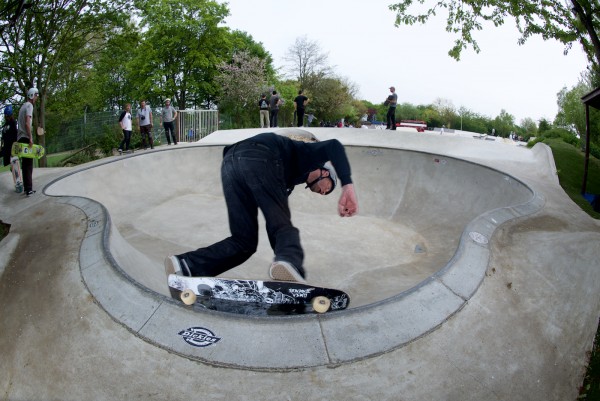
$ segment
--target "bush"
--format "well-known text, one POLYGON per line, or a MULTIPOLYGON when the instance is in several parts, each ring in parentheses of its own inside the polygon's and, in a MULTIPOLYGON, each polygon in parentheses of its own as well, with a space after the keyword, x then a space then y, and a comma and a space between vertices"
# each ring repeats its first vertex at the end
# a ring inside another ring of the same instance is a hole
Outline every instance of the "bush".
POLYGON ((561 128, 555 128, 550 130, 545 131, 533 140, 528 143, 528 147, 531 147, 537 143, 545 141, 549 139, 560 139, 566 143, 580 148, 580 140, 571 132, 565 129, 561 128))

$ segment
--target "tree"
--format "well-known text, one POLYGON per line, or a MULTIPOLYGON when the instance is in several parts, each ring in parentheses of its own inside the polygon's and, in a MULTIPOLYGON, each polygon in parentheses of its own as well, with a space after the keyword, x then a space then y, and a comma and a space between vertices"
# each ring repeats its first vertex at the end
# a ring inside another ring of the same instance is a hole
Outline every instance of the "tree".
POLYGON ((325 77, 310 83, 306 88, 306 95, 309 97, 310 101, 307 107, 307 113, 316 115, 322 121, 336 122, 353 114, 354 110, 352 106, 353 98, 353 93, 352 84, 339 78, 333 77, 325 77))
MULTIPOLYGON (((88 67, 86 63, 106 42, 106 37, 123 19, 119 8, 124 6, 124 1, 115 1, 107 3, 102 0, 37 0, 18 18, 3 26, 0 39, 0 73, 2 77, 2 93, 12 92, 12 101, 21 101, 29 87, 36 86, 41 94, 34 115, 34 132, 44 133, 45 123, 45 110, 49 96, 64 85, 65 77, 72 77, 84 72, 88 67)), ((38 136, 38 142, 45 146, 45 136, 38 136)), ((45 157, 39 163, 45 167, 45 157)))
MULTIPOLYGON (((565 87, 559 92, 557 101, 559 110, 555 119, 554 124, 556 126, 565 128, 577 135, 582 139, 582 147, 585 142, 586 128, 585 107, 581 100, 581 98, 592 90, 592 88, 589 74, 580 76, 578 83, 569 90, 565 87)), ((590 141, 597 142, 599 138, 600 122, 594 109, 590 107, 590 141)))
POLYGON ((296 39, 295 43, 289 48, 283 60, 288 63, 287 68, 290 74, 296 78, 299 84, 300 88, 305 89, 309 79, 314 82, 314 81, 332 74, 332 69, 328 64, 328 53, 322 53, 318 42, 309 40, 305 35, 296 39))
MULTIPOLYGON (((424 23, 441 9, 448 10, 446 30, 458 35, 453 48, 449 52, 450 56, 459 60, 461 51, 470 45, 478 53, 480 49, 472 33, 483 29, 483 22, 490 21, 496 26, 504 24, 506 16, 512 16, 522 36, 519 40, 519 44, 525 43, 528 38, 534 35, 541 35, 544 40, 555 39, 565 44, 565 55, 576 41, 580 42, 597 76, 600 72, 600 40, 598 35, 600 27, 600 0, 564 0, 540 1, 504 0, 437 0, 433 6, 423 13, 411 14, 408 9, 415 4, 413 0, 403 0, 388 7, 396 13, 395 26, 424 23)), ((425 0, 418 0, 418 3, 423 4, 425 0)))
POLYGON ((496 133, 496 136, 507 137, 511 132, 515 130, 514 116, 508 113, 503 109, 502 109, 499 115, 495 118, 493 122, 496 133))
POLYGON ((135 47, 135 56, 128 66, 138 86, 136 94, 138 98, 145 98, 160 104, 168 97, 173 97, 176 105, 181 109, 201 106, 210 107, 220 89, 215 83, 214 78, 218 73, 217 65, 230 57, 230 45, 228 29, 220 25, 228 14, 227 6, 210 0, 182 0, 176 1, 162 0, 154 1, 140 0, 138 6, 141 17, 141 28, 145 32, 142 42, 135 47))
POLYGON ((257 109, 256 105, 260 94, 268 89, 265 66, 265 60, 259 58, 251 55, 245 50, 234 55, 232 62, 228 63, 223 62, 218 66, 220 73, 216 78, 216 82, 222 87, 222 94, 219 98, 220 108, 223 112, 231 114, 235 120, 235 124, 239 127, 243 127, 245 122, 250 124, 257 109))
POLYGON ((456 115, 455 108, 451 100, 447 99, 437 98, 434 102, 433 107, 438 113, 442 122, 442 125, 444 125, 448 128, 453 128, 452 123, 453 117, 456 115))
POLYGON ((521 120, 519 133, 524 139, 526 142, 530 138, 536 136, 538 131, 537 125, 533 119, 528 117, 521 120))

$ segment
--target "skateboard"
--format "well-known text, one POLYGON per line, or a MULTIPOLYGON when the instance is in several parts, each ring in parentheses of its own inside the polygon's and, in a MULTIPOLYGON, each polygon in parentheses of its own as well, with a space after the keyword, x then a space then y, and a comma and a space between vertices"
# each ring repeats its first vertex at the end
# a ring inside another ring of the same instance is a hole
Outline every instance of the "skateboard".
POLYGON ((40 145, 34 144, 30 147, 29 145, 25 143, 15 142, 12 147, 11 154, 12 156, 16 156, 22 158, 32 158, 39 159, 45 155, 45 151, 44 147, 40 145))
POLYGON ((127 150, 118 150, 119 154, 119 155, 128 154, 132 154, 134 153, 134 149, 131 149, 127 150))
POLYGON ((281 315, 315 313, 322 313, 346 309, 349 304, 349 296, 341 290, 319 287, 295 282, 251 280, 208 277, 189 277, 173 274, 169 274, 168 283, 173 298, 181 301, 187 305, 193 305, 198 307, 226 312, 251 315, 281 315))
POLYGON ((13 179, 13 180, 15 184, 15 192, 20 193, 22 193, 24 188, 23 181, 19 159, 19 158, 15 156, 11 156, 10 162, 13 179))

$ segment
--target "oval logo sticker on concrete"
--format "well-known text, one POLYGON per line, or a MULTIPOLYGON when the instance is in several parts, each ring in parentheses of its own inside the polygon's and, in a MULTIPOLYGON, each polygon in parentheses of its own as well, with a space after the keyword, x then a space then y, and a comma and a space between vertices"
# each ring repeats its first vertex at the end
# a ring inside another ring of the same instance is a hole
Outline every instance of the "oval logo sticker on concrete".
POLYGON ((215 336, 213 332, 205 328, 199 327, 191 327, 181 331, 177 334, 182 336, 183 340, 187 343, 193 346, 198 347, 206 347, 217 343, 221 338, 215 336))

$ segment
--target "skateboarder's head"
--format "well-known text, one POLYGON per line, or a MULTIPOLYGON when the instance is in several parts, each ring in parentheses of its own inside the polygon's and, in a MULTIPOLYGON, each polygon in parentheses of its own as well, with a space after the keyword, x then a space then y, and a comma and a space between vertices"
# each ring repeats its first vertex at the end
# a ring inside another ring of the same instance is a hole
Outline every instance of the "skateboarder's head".
POLYGON ((4 115, 7 116, 12 116, 13 114, 13 109, 12 105, 8 104, 4 109, 4 115))
POLYGON ((332 163, 327 162, 326 164, 314 171, 309 174, 309 179, 305 188, 310 188, 311 191, 323 195, 327 195, 331 193, 335 188, 337 183, 337 176, 335 170, 331 164, 332 163))
POLYGON ((27 96, 29 100, 35 101, 35 100, 39 94, 39 92, 37 88, 30 88, 27 93, 27 96))

